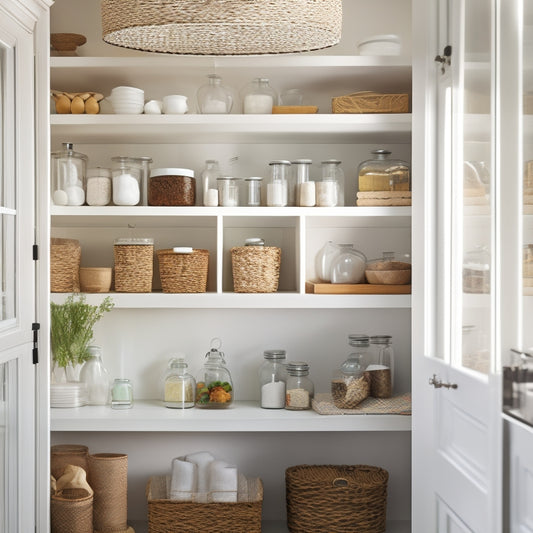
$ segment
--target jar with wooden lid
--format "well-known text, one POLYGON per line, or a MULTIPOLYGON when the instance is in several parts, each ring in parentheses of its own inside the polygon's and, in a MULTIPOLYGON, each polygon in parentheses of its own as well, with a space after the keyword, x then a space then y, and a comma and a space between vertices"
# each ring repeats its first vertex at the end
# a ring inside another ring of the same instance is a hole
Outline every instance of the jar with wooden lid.
POLYGON ((162 399, 166 408, 182 409, 194 407, 196 386, 194 377, 187 371, 188 365, 183 357, 173 357, 168 361, 168 366, 163 376, 163 384, 162 399))
POLYGON ((410 191, 410 170, 408 165, 405 161, 390 158, 391 151, 383 149, 379 149, 371 152, 374 158, 362 162, 358 168, 358 190, 363 192, 366 191, 410 191))
POLYGON ((183 168, 160 168, 151 170, 148 188, 148 205, 153 206, 194 206, 196 201, 196 181, 194 177, 194 170, 183 168))
POLYGON ((290 410, 307 410, 311 408, 311 404, 314 393, 314 385, 309 376, 309 364, 305 362, 289 362, 286 366, 287 376, 285 409, 290 410))

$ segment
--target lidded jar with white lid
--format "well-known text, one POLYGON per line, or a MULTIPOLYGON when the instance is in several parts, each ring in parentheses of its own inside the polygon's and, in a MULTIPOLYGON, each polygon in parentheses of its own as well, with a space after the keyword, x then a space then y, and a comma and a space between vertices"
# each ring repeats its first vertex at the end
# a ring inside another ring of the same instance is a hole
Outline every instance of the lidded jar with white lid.
POLYGON ((188 365, 183 357, 173 357, 168 361, 168 366, 163 376, 162 399, 164 403, 165 407, 171 408, 182 409, 194 407, 195 401, 196 384, 193 376, 187 372, 188 365))
POLYGON ((274 160, 269 163, 270 169, 270 178, 267 184, 267 206, 274 207, 282 207, 287 206, 288 200, 288 174, 291 163, 286 160, 274 160))
POLYGON ((196 181, 194 175, 194 170, 185 168, 159 168, 151 170, 148 189, 148 205, 155 206, 194 206, 196 201, 196 181))
POLYGON ((112 177, 111 170, 107 168, 96 167, 87 169, 86 188, 86 201, 89 206, 104 206, 110 204, 112 197, 112 177))
POLYGON ((259 369, 260 395, 260 404, 262 408, 273 409, 281 409, 285 407, 285 397, 287 376, 284 364, 286 357, 286 350, 266 350, 264 353, 264 361, 259 369))
POLYGON ((314 393, 314 385, 308 376, 309 374, 309 364, 305 362, 289 362, 286 366, 287 375, 286 390, 286 398, 285 409, 290 410, 306 410, 311 408, 311 404, 314 393))
POLYGON ((54 205, 69 206, 82 206, 85 202, 85 188, 86 170, 88 158, 85 154, 73 151, 73 143, 67 142, 62 144, 61 151, 51 152, 52 201, 54 205))

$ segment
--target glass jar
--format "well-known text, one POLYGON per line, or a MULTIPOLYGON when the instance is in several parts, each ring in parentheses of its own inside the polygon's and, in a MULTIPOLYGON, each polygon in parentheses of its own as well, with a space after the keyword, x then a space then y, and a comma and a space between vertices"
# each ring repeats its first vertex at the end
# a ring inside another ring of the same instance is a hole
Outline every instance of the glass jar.
POLYGON ((166 408, 171 408, 182 409, 194 407, 195 403, 195 397, 196 385, 194 377, 187 372, 188 365, 183 358, 174 357, 169 360, 167 369, 163 376, 162 399, 166 408))
POLYGON ((321 161, 321 180, 316 184, 317 190, 317 205, 323 207, 344 206, 344 195, 345 179, 343 170, 341 166, 341 161, 333 159, 321 161))
POLYGON ((348 343, 350 347, 354 348, 354 352, 361 356, 360 363, 363 369, 367 369, 368 366, 371 362, 371 358, 369 353, 370 339, 369 335, 363 334, 350 334, 348 337, 348 343))
POLYGON ((141 205, 148 205, 148 188, 150 173, 151 165, 153 161, 151 157, 141 156, 142 157, 132 158, 137 161, 141 168, 141 205))
POLYGON ((111 407, 114 409, 130 409, 133 405, 133 390, 132 385, 129 379, 121 378, 116 378, 114 381, 111 392, 111 407))
POLYGON ((203 408, 214 409, 227 408, 232 404, 234 395, 233 386, 231 376, 225 361, 223 352, 219 351, 221 344, 221 340, 217 338, 211 339, 211 346, 210 351, 206 353, 206 361, 198 376, 196 388, 196 407, 203 408))
POLYGON ((339 244, 340 249, 338 254, 334 257, 331 263, 331 283, 337 284, 341 283, 348 284, 352 284, 363 283, 365 279, 366 257, 363 253, 353 248, 353 244, 339 244))
POLYGON ((247 206, 251 206, 256 207, 261 205, 261 187, 262 177, 249 177, 245 178, 246 190, 247 206))
POLYGON ((222 85, 222 79, 219 75, 213 74, 207 75, 208 83, 200 87, 197 92, 198 109, 201 114, 225 114, 230 113, 233 102, 233 97, 231 92, 229 89, 222 85))
POLYGON ((220 206, 229 207, 234 207, 239 205, 239 199, 238 178, 230 177, 217 177, 218 197, 220 206))
POLYGON ((315 258, 315 269, 317 278, 321 281, 326 282, 331 282, 331 266, 333 261, 340 252, 340 246, 332 241, 327 241, 317 254, 315 258))
POLYGON ((131 206, 140 204, 141 200, 142 168, 141 161, 128 157, 117 156, 112 158, 113 164, 112 170, 113 182, 113 204, 121 206, 131 206))
POLYGON ((272 108, 277 102, 277 92, 269 85, 269 79, 265 78, 256 78, 243 89, 243 114, 272 114, 272 108))
POLYGON ((63 143, 60 151, 51 153, 52 201, 54 205, 69 206, 82 206, 85 202, 85 183, 87 163, 88 159, 86 155, 73 150, 73 143, 63 143))
POLYGON ((353 409, 360 403, 370 395, 370 379, 368 374, 364 370, 362 364, 362 353, 355 352, 350 354, 340 367, 334 372, 331 384, 331 389, 332 399, 335 406, 341 409, 353 409))
POLYGON ((313 161, 309 159, 299 159, 297 160, 291 161, 292 175, 292 179, 289 185, 289 205, 295 205, 307 207, 311 207, 315 205, 315 182, 310 180, 310 167, 313 161))
POLYGON ((465 253, 463 260, 463 291, 466 293, 490 293, 490 253, 485 245, 477 245, 475 248, 465 253))
POLYGON ((102 350, 100 346, 88 346, 89 359, 84 364, 80 372, 80 381, 86 384, 88 396, 88 405, 105 405, 109 403, 110 382, 108 373, 103 364, 102 359, 102 350))
POLYGON ((88 205, 93 206, 104 206, 110 204, 112 197, 112 186, 111 169, 98 167, 96 168, 87 169, 86 188, 86 200, 88 205))
POLYGON ((203 206, 214 207, 218 206, 219 197, 217 179, 221 177, 221 174, 218 161, 214 160, 206 160, 205 167, 202 171, 201 175, 203 198, 203 206))
POLYGON ((260 404, 262 408, 281 409, 285 407, 286 382, 287 378, 285 368, 283 364, 286 358, 286 350, 268 350, 264 352, 264 361, 259 370, 260 394, 260 404))
POLYGON ((308 378, 309 372, 309 365, 305 362, 289 362, 286 366, 287 375, 286 390, 286 396, 285 409, 290 410, 306 410, 311 408, 311 402, 314 395, 314 383, 308 378))
POLYGON ((282 207, 287 206, 288 198, 288 186, 287 175, 291 164, 290 161, 282 160, 277 160, 269 162, 270 170, 270 179, 267 185, 267 206, 276 207, 282 207))
POLYGON ((370 337, 370 343, 373 349, 373 363, 368 366, 366 370, 370 372, 371 382, 371 396, 378 398, 389 398, 392 396, 394 381, 394 355, 392 343, 392 337, 389 335, 379 335, 370 337))
POLYGON ((393 159, 389 159, 391 152, 384 149, 371 151, 375 158, 364 161, 358 166, 358 191, 410 191, 410 172, 408 164, 401 160, 393 159))

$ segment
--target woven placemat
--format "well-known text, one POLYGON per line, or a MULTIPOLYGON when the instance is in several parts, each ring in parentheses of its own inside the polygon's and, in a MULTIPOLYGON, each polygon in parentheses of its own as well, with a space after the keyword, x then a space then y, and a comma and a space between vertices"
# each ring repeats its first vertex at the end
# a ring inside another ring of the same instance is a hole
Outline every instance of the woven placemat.
POLYGON ((312 407, 315 412, 322 415, 344 415, 383 414, 388 414, 411 415, 411 393, 406 393, 385 399, 382 399, 370 397, 362 401, 356 408, 350 409, 340 409, 335 406, 332 399, 331 393, 317 393, 312 401, 312 407))

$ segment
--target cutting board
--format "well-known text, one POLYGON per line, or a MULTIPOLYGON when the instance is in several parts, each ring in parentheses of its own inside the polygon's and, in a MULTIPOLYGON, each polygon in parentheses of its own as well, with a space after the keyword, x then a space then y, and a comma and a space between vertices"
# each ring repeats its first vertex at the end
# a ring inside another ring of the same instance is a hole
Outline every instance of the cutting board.
POLYGON ((317 294, 411 294, 411 285, 395 285, 373 284, 364 283, 358 284, 342 284, 322 283, 310 281, 306 281, 306 293, 317 294))

